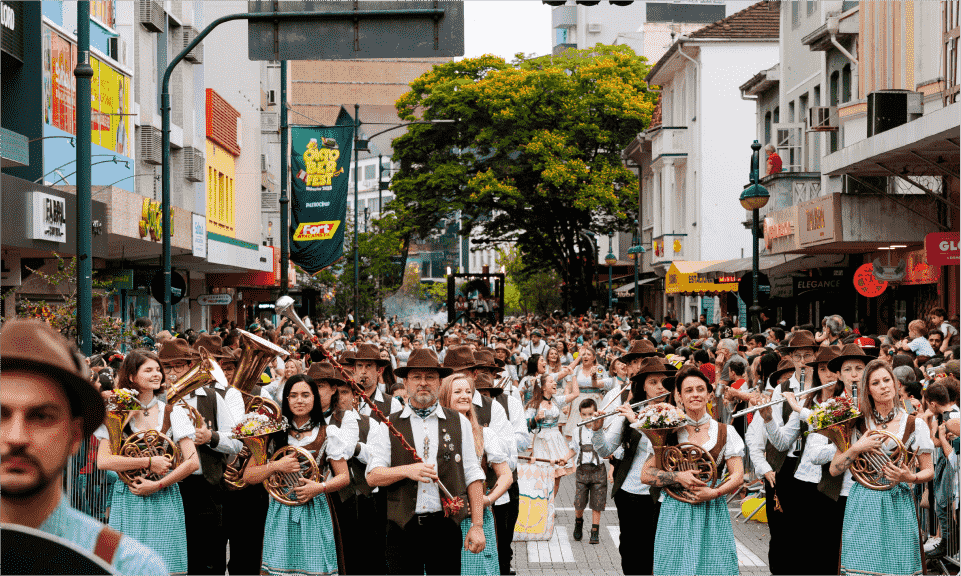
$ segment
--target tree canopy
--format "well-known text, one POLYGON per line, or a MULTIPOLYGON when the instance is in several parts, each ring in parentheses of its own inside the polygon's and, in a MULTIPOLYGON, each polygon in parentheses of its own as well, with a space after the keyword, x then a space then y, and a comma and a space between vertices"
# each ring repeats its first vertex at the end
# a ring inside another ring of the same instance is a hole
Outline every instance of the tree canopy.
POLYGON ((505 242, 517 243, 527 267, 555 270, 566 284, 568 301, 583 309, 593 297, 590 279, 597 259, 592 239, 582 231, 604 234, 612 230, 627 230, 635 219, 638 177, 622 163, 621 151, 649 124, 656 97, 643 80, 651 67, 627 46, 599 46, 586 50, 569 50, 558 56, 528 57, 519 54, 512 63, 491 55, 440 64, 411 83, 411 90, 397 101, 398 114, 405 120, 455 119, 454 123, 412 125, 407 133, 393 141, 394 159, 401 165, 390 186, 396 197, 390 206, 397 216, 392 225, 402 238, 428 237, 445 218, 459 212, 465 234, 469 232, 476 246, 493 246, 505 242))

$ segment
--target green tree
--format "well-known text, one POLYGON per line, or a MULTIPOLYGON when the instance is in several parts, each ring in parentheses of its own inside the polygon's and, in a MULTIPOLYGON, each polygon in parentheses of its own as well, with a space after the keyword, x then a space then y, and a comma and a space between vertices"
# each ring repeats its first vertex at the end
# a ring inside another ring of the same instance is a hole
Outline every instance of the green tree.
POLYGON ((569 289, 567 295, 579 310, 589 305, 594 293, 590 280, 596 261, 592 239, 582 232, 607 233, 610 229, 629 230, 637 204, 637 177, 624 166, 619 153, 649 124, 655 101, 644 80, 650 66, 626 46, 597 46, 588 50, 569 50, 559 56, 527 57, 519 54, 512 63, 491 55, 440 64, 411 83, 411 89, 395 103, 401 119, 457 119, 456 123, 412 125, 407 133, 393 141, 394 159, 400 162, 400 171, 392 178, 394 228, 403 240, 436 228, 442 220, 459 211, 465 234, 471 234, 476 245, 489 246, 512 241, 523 251, 528 267, 556 271, 569 289))
POLYGON ((496 262, 498 266, 503 266, 507 278, 505 290, 505 310, 507 314, 546 314, 563 307, 561 292, 562 279, 556 271, 550 270, 526 268, 524 264, 524 256, 515 245, 505 249, 498 250, 496 262))

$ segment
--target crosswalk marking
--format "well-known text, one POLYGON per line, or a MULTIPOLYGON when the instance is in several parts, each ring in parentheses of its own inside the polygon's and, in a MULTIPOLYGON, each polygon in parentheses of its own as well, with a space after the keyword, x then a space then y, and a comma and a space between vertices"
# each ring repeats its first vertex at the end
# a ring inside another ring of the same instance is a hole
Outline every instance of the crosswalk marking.
POLYGON ((736 549, 740 566, 751 567, 766 567, 766 563, 751 551, 741 542, 735 538, 736 549))
POLYGON ((554 533, 549 541, 531 542, 528 543, 528 563, 558 562, 565 563, 571 563, 575 562, 573 551, 567 533, 567 527, 563 526, 555 526, 554 533))

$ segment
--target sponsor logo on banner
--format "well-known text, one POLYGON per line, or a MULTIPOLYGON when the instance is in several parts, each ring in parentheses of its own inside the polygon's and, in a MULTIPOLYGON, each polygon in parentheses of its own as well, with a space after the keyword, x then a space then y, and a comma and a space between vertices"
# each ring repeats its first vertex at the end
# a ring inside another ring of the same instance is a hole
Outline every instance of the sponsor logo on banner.
POLYGON ((327 240, 332 239, 338 228, 340 223, 339 221, 329 221, 325 222, 301 223, 297 228, 292 238, 296 241, 327 240))
POLYGON ((961 261, 961 235, 957 232, 939 232, 935 233, 929 233, 925 238, 925 250, 928 264, 936 266, 958 265, 961 261))

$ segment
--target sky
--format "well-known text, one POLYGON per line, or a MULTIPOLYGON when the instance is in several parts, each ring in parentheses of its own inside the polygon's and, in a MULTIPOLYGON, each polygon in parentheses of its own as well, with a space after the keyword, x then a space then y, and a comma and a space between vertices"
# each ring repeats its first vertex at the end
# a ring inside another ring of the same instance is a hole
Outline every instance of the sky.
POLYGON ((465 0, 465 57, 474 57, 489 53, 502 57, 509 62, 518 51, 527 54, 547 55, 552 51, 551 7, 538 0, 465 0))

